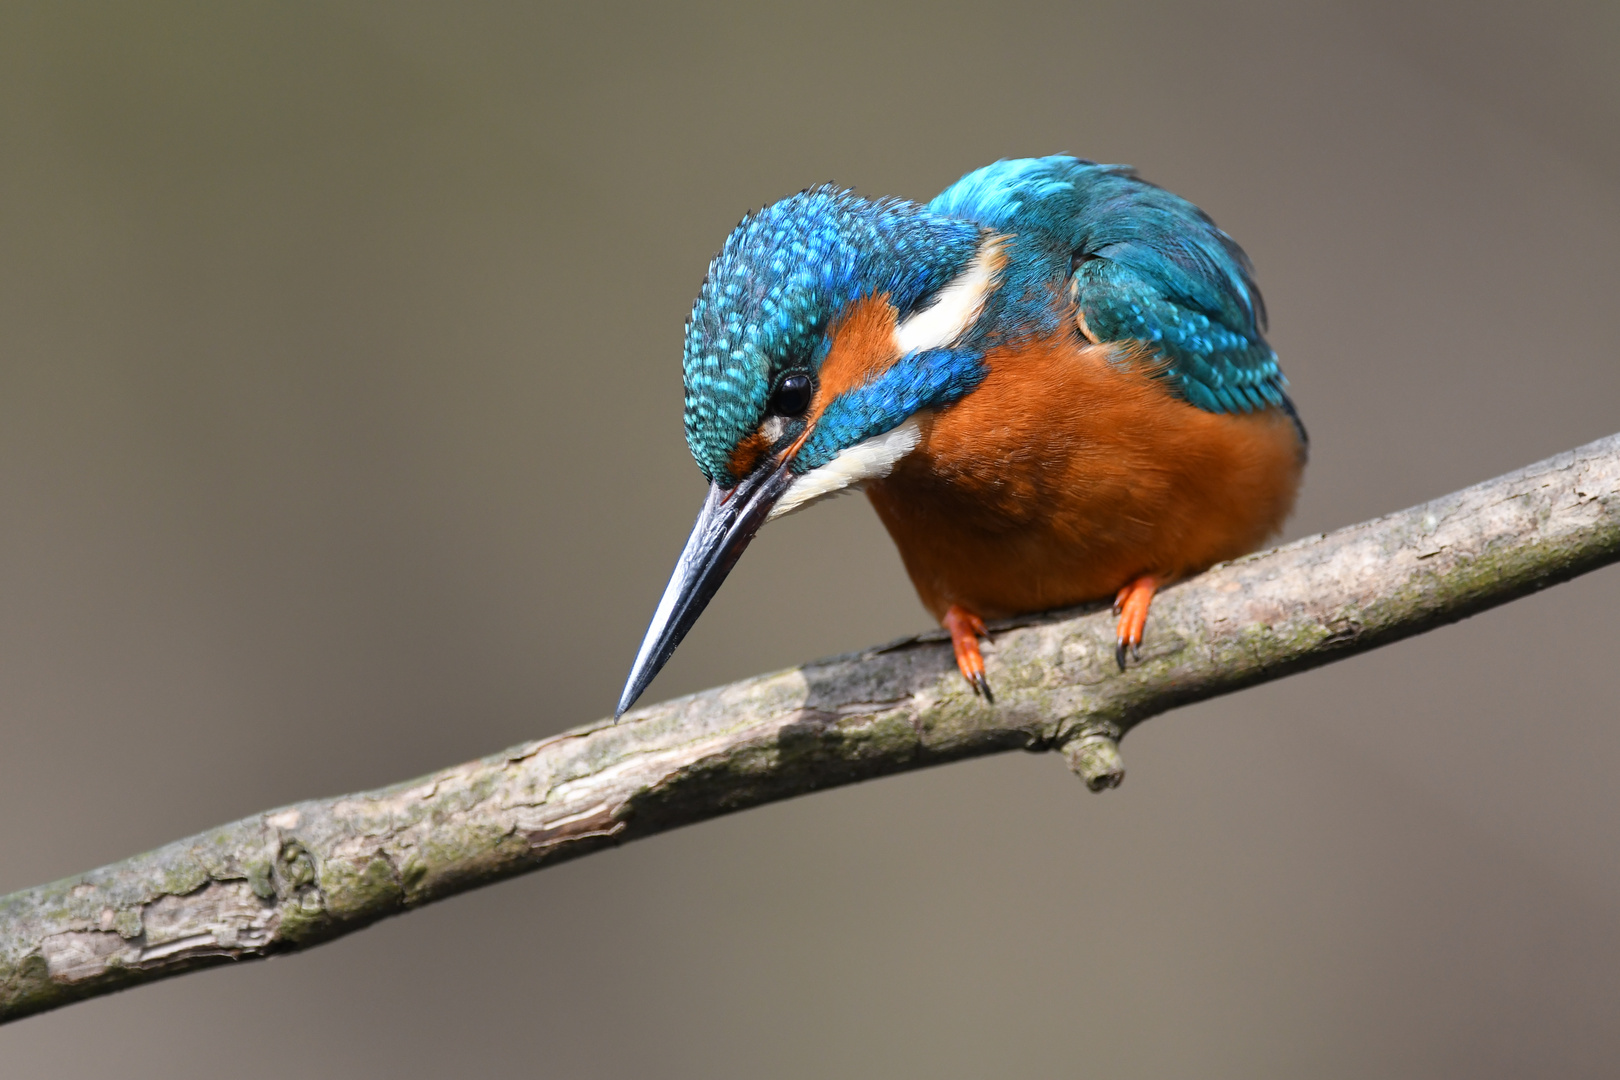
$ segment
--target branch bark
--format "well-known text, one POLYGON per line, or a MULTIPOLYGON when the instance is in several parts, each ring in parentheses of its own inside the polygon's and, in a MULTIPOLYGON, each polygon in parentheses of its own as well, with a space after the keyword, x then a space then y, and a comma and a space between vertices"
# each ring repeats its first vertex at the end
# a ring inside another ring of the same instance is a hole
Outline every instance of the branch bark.
POLYGON ((943 634, 932 633, 636 710, 617 726, 605 720, 392 787, 275 809, 88 873, 0 898, 0 1022, 198 968, 303 949, 431 901, 612 845, 769 801, 911 769, 1004 750, 1060 750, 1094 791, 1117 784, 1123 773, 1116 740, 1136 724, 1168 709, 1343 658, 1454 621, 1620 559, 1620 434, 1411 509, 1226 564, 1160 594, 1140 663, 1121 675, 1114 669, 1111 616, 1096 608, 1001 624, 985 657, 997 702, 974 698, 957 673, 943 634))

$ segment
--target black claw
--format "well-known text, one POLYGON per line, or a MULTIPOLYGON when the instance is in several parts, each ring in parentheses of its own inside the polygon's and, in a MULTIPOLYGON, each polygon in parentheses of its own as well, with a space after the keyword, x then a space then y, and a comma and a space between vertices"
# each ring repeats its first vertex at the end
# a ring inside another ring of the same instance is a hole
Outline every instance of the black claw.
POLYGON ((1128 644, 1124 639, 1118 639, 1116 645, 1115 658, 1120 671, 1123 673, 1126 669, 1128 644))
POLYGON ((1131 647, 1132 656, 1135 660, 1140 661, 1140 642, 1134 642, 1131 647))
POLYGON ((977 672, 967 676, 967 680, 975 695, 979 697, 988 697, 988 683, 983 673, 977 672))
POLYGON ((986 675, 980 672, 969 675, 964 675, 975 695, 983 697, 990 703, 995 703, 986 675))

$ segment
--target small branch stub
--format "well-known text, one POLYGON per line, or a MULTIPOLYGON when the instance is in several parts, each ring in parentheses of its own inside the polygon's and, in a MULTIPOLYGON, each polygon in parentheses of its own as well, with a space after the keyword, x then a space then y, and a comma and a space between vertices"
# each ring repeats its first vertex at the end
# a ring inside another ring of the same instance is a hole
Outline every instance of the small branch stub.
POLYGON ((1062 752, 1071 770, 1083 780, 1090 791, 1099 792, 1118 787, 1126 774, 1118 743, 1119 730, 1111 725, 1089 725, 1084 727, 1062 747, 1062 752))

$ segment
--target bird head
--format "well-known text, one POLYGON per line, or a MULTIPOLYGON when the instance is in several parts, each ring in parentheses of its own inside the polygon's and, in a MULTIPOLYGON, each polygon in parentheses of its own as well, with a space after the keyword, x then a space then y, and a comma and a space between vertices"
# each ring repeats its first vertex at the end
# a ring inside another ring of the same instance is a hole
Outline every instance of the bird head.
POLYGON ((761 526, 768 521, 887 474, 919 441, 916 413, 949 405, 971 391, 984 376, 982 322, 1001 275, 1004 238, 966 221, 900 199, 869 200, 829 186, 791 196, 743 219, 712 262, 687 324, 684 355, 684 420, 688 446, 711 487, 649 627, 615 713, 628 709, 678 646, 761 526))

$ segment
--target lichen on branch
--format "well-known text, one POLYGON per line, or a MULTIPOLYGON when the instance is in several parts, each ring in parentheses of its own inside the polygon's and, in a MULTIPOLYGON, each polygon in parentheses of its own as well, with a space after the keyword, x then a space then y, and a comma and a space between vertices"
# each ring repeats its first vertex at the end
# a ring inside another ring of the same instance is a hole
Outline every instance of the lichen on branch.
POLYGON ((1095 608, 995 625, 985 656, 996 702, 976 698, 958 674, 944 635, 932 633, 636 710, 617 725, 605 720, 392 787, 278 808, 85 874, 0 898, 0 1022, 197 968, 306 948, 439 898, 621 842, 797 794, 1001 750, 1059 750, 1094 791, 1115 786, 1124 774, 1116 740, 1141 721, 1166 710, 1328 662, 1442 625, 1620 559, 1620 435, 1611 437, 1405 511, 1222 565, 1159 594, 1140 662, 1121 675, 1114 666, 1112 619, 1095 608))

